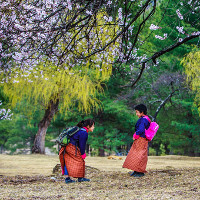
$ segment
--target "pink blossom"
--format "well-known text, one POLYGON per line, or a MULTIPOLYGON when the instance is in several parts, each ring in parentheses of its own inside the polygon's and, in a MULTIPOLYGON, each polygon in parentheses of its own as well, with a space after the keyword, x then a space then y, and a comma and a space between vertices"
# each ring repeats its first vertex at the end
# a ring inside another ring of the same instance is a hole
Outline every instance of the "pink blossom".
MULTIPOLYGON (((12 114, 10 109, 7 110, 3 108, 1 108, 0 111, 0 120, 11 120, 11 118, 13 114, 13 112, 12 114)), ((2 101, 0 99, 0 105, 2 105, 2 101)))
POLYGON ((92 11, 86 10, 86 14, 91 15, 92 15, 92 11))
POLYGON ((24 4, 24 6, 23 4, 24 9, 31 10, 35 8, 34 6, 24 4))
POLYGON ((182 42, 184 40, 181 38, 179 38, 179 42, 182 42))
POLYGON ((108 19, 108 22, 111 22, 113 19, 111 15, 108 19))
POLYGON ((196 31, 198 32, 194 32, 190 35, 200 35, 200 31, 196 31))
POLYGON ((155 30, 160 29, 162 28, 156 25, 152 24, 151 25, 149 28, 151 30, 155 30))
POLYGON ((15 55, 12 56, 15 60, 20 61, 23 57, 22 53, 15 52, 15 55))
POLYGON ((24 27, 18 24, 15 24, 14 28, 15 26, 15 28, 20 30, 23 31, 24 29, 24 27))
POLYGON ((19 83, 19 81, 15 80, 13 80, 13 83, 19 83))
POLYGON ((118 16, 121 21, 122 19, 122 8, 119 8, 118 11, 118 16))
POLYGON ((9 2, 3 2, 1 6, 1 8, 3 8, 9 5, 11 3, 9 2))
POLYGON ((182 21, 183 19, 183 18, 182 14, 181 14, 179 9, 177 9, 176 12, 178 16, 182 21))
POLYGON ((160 35, 155 35, 155 38, 162 40, 165 40, 167 37, 167 32, 166 34, 165 32, 164 37, 158 36, 160 35))
POLYGON ((196 10, 200 8, 200 6, 199 6, 194 9, 196 10))
POLYGON ((72 10, 72 5, 70 4, 68 4, 67 8, 70 10, 72 10))
POLYGON ((183 31, 183 26, 181 27, 177 26, 176 29, 177 29, 179 33, 185 34, 185 31, 183 31))

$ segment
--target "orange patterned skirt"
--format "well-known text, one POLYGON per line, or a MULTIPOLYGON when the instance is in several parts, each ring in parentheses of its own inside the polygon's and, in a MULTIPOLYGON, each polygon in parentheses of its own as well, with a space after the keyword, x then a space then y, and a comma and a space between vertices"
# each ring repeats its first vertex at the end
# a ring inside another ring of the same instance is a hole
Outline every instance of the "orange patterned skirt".
POLYGON ((78 147, 77 148, 77 153, 76 151, 76 147, 70 143, 65 147, 67 148, 63 147, 62 147, 59 153, 59 157, 62 169, 64 169, 64 165, 66 165, 67 170, 70 177, 79 178, 81 178, 85 176, 85 162, 81 156, 81 153, 78 147), (63 158, 63 153, 64 155, 64 161, 63 158), (65 152, 64 154, 64 150, 65 148, 65 152))
POLYGON ((130 150, 123 165, 123 169, 124 168, 130 169, 137 172, 147 173, 146 168, 148 157, 148 140, 145 138, 139 137, 138 139, 134 141, 130 150))

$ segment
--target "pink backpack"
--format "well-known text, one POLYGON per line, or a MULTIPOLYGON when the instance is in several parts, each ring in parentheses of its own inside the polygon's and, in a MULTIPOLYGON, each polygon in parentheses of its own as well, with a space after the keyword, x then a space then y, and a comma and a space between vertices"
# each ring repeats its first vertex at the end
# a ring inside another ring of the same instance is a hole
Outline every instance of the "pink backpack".
POLYGON ((147 139, 147 140, 151 141, 154 137, 155 136, 157 131, 159 127, 159 125, 155 122, 151 122, 151 121, 148 116, 144 116, 144 118, 146 118, 150 123, 150 125, 148 129, 146 130, 145 128, 145 135, 147 139))

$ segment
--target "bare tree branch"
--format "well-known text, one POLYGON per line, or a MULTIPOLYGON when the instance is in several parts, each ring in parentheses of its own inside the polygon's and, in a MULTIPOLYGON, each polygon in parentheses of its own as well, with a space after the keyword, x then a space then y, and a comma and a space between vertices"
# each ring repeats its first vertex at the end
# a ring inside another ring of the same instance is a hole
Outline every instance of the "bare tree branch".
POLYGON ((144 26, 146 22, 155 12, 156 8, 156 0, 154 0, 154 5, 152 10, 145 19, 143 19, 142 23, 139 25, 138 30, 135 37, 134 42, 130 50, 129 51, 128 56, 126 58, 128 62, 131 53, 137 42, 140 31, 141 32, 143 24, 144 26))
POLYGON ((131 23, 130 21, 127 26, 122 29, 114 38, 103 47, 100 49, 98 49, 96 50, 84 57, 81 59, 85 59, 95 54, 103 51, 109 46, 117 40, 123 33, 127 31, 130 26, 139 18, 146 9, 151 1, 152 0, 148 0, 136 14, 132 20, 131 19, 131 23))
POLYGON ((143 73, 145 68, 145 64, 149 61, 151 60, 155 63, 156 63, 156 59, 168 52, 170 52, 181 45, 187 42, 200 36, 200 33, 198 33, 194 35, 191 35, 183 39, 183 40, 176 43, 162 50, 155 53, 154 54, 154 55, 148 58, 142 62, 141 61, 142 67, 140 71, 140 73, 137 79, 132 83, 132 87, 138 82, 141 77, 143 73))
POLYGON ((157 109, 155 114, 152 119, 152 121, 156 121, 157 116, 161 109, 164 107, 168 100, 170 100, 173 95, 174 95, 177 90, 178 92, 178 89, 177 89, 173 91, 161 102, 161 103, 157 109))
POLYGON ((188 36, 181 41, 178 42, 158 52, 154 53, 155 54, 141 63, 145 63, 151 60, 155 61, 156 59, 164 54, 173 50, 183 44, 191 40, 200 36, 200 32, 198 33, 197 34, 188 36))

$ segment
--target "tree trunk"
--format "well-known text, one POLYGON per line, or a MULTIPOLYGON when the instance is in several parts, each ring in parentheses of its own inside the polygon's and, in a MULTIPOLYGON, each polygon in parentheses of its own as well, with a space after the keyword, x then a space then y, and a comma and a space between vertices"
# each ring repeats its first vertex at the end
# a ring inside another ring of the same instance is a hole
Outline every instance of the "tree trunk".
POLYGON ((58 99, 54 102, 55 101, 51 100, 48 107, 45 111, 45 114, 43 118, 40 122, 38 126, 38 131, 35 137, 33 149, 32 147, 32 153, 45 154, 45 138, 47 129, 50 124, 53 117, 56 113, 58 111, 59 99, 58 99))
POLYGON ((3 148, 4 150, 3 145, 1 145, 1 153, 0 151, 1 155, 3 152, 3 148))
POLYGON ((105 155, 105 150, 103 148, 99 148, 99 155, 97 156, 104 157, 105 155))

